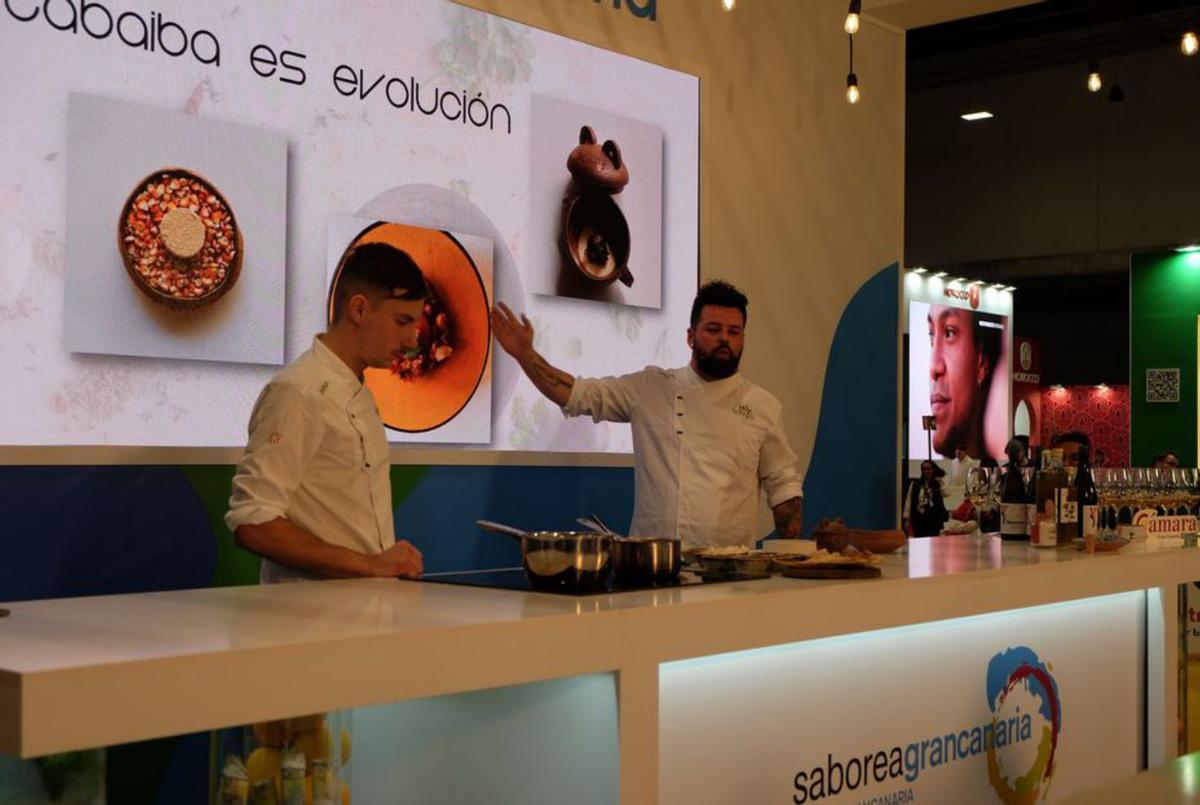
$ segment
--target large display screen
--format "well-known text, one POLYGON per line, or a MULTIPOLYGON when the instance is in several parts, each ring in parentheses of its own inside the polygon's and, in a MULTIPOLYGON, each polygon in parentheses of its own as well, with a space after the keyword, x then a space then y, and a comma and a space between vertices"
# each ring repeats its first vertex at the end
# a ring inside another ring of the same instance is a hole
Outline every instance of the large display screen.
POLYGON ((910 300, 908 304, 908 458, 912 464, 926 458, 954 458, 956 447, 961 445, 972 459, 991 455, 1003 464, 1005 447, 1010 436, 1009 419, 1010 376, 1009 368, 1010 316, 980 308, 978 292, 974 296, 975 304, 910 300), (935 428, 928 432, 922 425, 926 417, 932 417, 935 428))
POLYGON ((145 0, 10 0, 0 8, 0 97, 6 111, 0 151, 0 358, 8 369, 0 402, 0 448, 34 446, 240 447, 255 398, 274 372, 306 350, 327 324, 329 294, 343 256, 356 244, 381 239, 411 252, 432 287, 418 351, 366 377, 394 442, 447 448, 624 453, 631 451, 629 427, 566 419, 492 343, 487 310, 499 300, 534 322, 537 348, 549 361, 576 375, 605 375, 686 363, 685 329, 698 275, 698 78, 438 0, 357 2, 333 15, 325 4, 192 3, 145 0))

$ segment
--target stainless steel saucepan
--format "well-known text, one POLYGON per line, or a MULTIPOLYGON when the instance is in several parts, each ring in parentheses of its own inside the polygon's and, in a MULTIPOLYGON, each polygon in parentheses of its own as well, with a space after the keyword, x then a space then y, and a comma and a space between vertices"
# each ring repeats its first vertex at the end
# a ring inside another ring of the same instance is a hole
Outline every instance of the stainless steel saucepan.
POLYGON ((515 538, 521 543, 523 567, 532 586, 541 589, 552 589, 576 593, 592 592, 603 587, 610 572, 613 540, 610 534, 592 532, 524 531, 515 527, 480 519, 476 524, 483 529, 515 538))
POLYGON ((612 562, 618 585, 625 587, 642 587, 673 582, 680 573, 682 555, 681 540, 676 538, 656 537, 628 537, 618 534, 607 527, 594 512, 590 517, 579 517, 577 522, 597 532, 608 534, 613 538, 612 549, 612 562))

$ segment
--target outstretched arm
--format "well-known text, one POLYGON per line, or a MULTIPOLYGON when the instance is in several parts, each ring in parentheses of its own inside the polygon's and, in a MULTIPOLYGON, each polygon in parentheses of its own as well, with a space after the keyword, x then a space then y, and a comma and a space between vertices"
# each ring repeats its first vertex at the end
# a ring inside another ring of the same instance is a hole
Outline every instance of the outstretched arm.
POLYGON ((520 319, 503 303, 498 303, 492 313, 492 325, 496 340, 505 351, 516 360, 526 374, 541 393, 560 407, 565 406, 571 394, 575 377, 553 366, 533 348, 533 326, 522 313, 520 319))

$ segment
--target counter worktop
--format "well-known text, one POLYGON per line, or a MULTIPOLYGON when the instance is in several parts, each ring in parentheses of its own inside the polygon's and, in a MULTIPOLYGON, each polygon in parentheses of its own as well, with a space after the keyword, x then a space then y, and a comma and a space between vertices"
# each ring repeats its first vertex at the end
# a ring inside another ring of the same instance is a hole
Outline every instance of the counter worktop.
POLYGON ((177 734, 301 714, 600 672, 643 672, 663 662, 1170 585, 1200 579, 1200 550, 1185 548, 1150 551, 1129 547, 1117 554, 1086 555, 1068 548, 1041 550, 995 538, 945 537, 910 541, 907 552, 884 557, 882 579, 837 581, 782 578, 582 597, 378 579, 224 588, 7 603, 11 616, 0 619, 0 752, 28 756, 177 734))

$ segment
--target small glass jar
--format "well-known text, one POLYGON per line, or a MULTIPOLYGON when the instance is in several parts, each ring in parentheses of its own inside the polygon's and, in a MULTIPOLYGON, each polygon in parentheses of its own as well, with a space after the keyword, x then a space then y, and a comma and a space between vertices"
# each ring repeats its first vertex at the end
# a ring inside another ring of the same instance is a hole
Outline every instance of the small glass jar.
POLYGON ((261 802, 282 805, 340 805, 349 802, 349 758, 351 743, 351 710, 317 713, 217 730, 211 734, 210 772, 210 802, 216 805, 256 805, 261 802))

